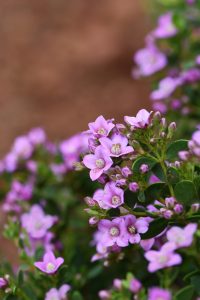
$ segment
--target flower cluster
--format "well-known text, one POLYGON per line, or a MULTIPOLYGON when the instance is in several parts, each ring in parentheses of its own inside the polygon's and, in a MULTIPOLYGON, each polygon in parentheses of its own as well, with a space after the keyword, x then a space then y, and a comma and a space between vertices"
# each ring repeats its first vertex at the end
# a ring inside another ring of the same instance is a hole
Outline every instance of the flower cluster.
MULTIPOLYGON (((152 102, 153 108, 163 113, 169 112, 173 113, 173 117, 182 115, 191 117, 193 121, 199 117, 199 105, 197 100, 199 96, 199 91, 198 87, 200 79, 199 40, 199 5, 197 0, 190 3, 184 3, 184 1, 174 1, 166 5, 167 11, 158 18, 156 28, 147 35, 145 42, 145 48, 137 51, 134 56, 135 66, 133 70, 133 74, 134 78, 150 76, 156 74, 153 85, 154 89, 150 95, 152 102)), ((184 128, 185 132, 188 129, 184 128)))
MULTIPOLYGON (((90 216, 89 224, 97 227, 93 242, 96 247, 97 253, 92 257, 92 261, 103 260, 105 266, 109 265, 113 259, 121 260, 127 255, 127 251, 135 251, 136 256, 142 253, 141 261, 148 261, 148 272, 153 273, 159 270, 164 270, 182 263, 182 249, 192 246, 198 227, 197 223, 191 223, 196 221, 197 217, 199 197, 199 171, 194 172, 194 167, 198 160, 192 161, 188 159, 184 162, 180 160, 180 153, 191 151, 192 144, 186 140, 180 140, 172 141, 176 126, 174 122, 167 124, 166 119, 161 116, 159 112, 149 112, 143 109, 139 111, 135 117, 128 116, 124 117, 125 124, 115 124, 113 120, 106 120, 101 116, 97 118, 95 122, 89 124, 91 136, 89 142, 89 153, 84 155, 82 163, 88 169, 92 181, 97 181, 103 186, 96 190, 92 196, 85 199, 88 206, 85 210, 90 216)), ((171 300, 171 292, 151 287, 149 291, 149 299, 164 297, 171 300)), ((100 294, 100 299, 114 299, 111 292, 102 290, 100 294)), ((194 134, 193 140, 198 139, 198 135, 194 134)))

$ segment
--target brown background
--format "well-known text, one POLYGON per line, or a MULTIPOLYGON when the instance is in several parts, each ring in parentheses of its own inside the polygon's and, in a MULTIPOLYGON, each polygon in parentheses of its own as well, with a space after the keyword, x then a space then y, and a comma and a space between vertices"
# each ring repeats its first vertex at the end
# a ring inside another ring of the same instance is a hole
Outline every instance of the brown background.
POLYGON ((24 133, 33 126, 44 126, 51 138, 57 139, 64 138, 76 132, 86 128, 88 122, 95 119, 100 113, 108 117, 115 117, 120 120, 124 114, 132 114, 144 105, 148 107, 148 89, 143 81, 134 81, 131 77, 132 58, 133 52, 143 45, 144 36, 150 27, 148 18, 144 8, 146 4, 144 0, 103 0, 99 1, 91 0, 8 0, 0 2, 0 39, 1 43, 0 52, 0 153, 2 154, 9 149, 11 142, 15 136, 24 133))
MULTIPOLYGON (((51 138, 59 140, 86 128, 88 122, 93 120, 100 114, 120 120, 124 114, 133 114, 140 108, 149 106, 148 95, 148 85, 142 81, 135 81, 131 78, 132 58, 134 51, 143 46, 143 39, 150 26, 147 14, 144 9, 144 0, 104 0, 98 1, 90 0, 7 0, 0 2, 0 39, 1 43, 0 50, 0 154, 3 155, 9 148, 13 139, 18 135, 26 132, 33 126, 43 126, 51 138)), ((15 250, 4 241, 0 240, 0 252, 5 251, 10 259, 15 256, 15 250)))

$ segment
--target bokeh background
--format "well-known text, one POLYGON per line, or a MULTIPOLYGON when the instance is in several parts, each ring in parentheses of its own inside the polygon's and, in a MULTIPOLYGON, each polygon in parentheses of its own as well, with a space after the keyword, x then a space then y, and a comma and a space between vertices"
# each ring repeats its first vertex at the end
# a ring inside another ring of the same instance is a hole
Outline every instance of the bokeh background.
POLYGON ((1 42, 0 53, 0 154, 3 155, 9 148, 13 139, 17 136, 24 133, 34 126, 43 126, 52 140, 59 140, 86 128, 88 122, 93 120, 100 114, 120 120, 124 114, 133 114, 140 108, 149 106, 148 95, 148 84, 143 81, 135 81, 131 78, 132 58, 133 53, 144 44, 143 40, 150 27, 150 18, 147 12, 147 0, 103 0, 99 1, 89 0, 44 0, 40 1, 34 0, 0 1, 0 38, 1 42))
MULTIPOLYGON (((94 120, 100 113, 109 118, 114 117, 120 121, 124 115, 133 114, 140 108, 150 106, 148 98, 149 89, 148 82, 143 80, 134 81, 131 77, 131 70, 133 65, 132 58, 134 52, 144 45, 144 37, 151 27, 150 18, 147 6, 147 0, 103 0, 99 1, 91 0, 8 0, 0 2, 0 38, 1 42, 0 51, 0 154, 1 158, 8 151, 14 138, 19 135, 24 134, 34 126, 42 126, 47 132, 49 137, 54 140, 64 139, 77 132, 87 128, 87 123, 94 120)), ((7 257, 11 262, 16 262, 16 250, 10 242, 0 237, 0 253, 7 257)), ((4 217, 0 215, 0 231, 4 222, 4 217)))

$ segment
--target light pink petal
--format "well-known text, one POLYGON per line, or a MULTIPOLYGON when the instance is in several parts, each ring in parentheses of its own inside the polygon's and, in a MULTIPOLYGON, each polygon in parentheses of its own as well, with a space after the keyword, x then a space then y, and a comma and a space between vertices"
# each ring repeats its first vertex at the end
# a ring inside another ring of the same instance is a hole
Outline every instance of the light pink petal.
POLYGON ((89 155, 84 156, 83 160, 83 164, 88 168, 90 169, 94 169, 96 166, 96 159, 95 155, 91 154, 87 154, 89 155))
POLYGON ((94 181, 99 178, 102 174, 103 173, 103 169, 99 169, 95 168, 97 169, 90 170, 90 177, 92 181, 94 181))

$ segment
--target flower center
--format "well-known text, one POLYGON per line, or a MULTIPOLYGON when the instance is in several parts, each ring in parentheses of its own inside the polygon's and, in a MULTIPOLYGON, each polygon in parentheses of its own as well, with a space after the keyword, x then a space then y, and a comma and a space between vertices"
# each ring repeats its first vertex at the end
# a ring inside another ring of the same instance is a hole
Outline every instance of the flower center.
POLYGON ((133 225, 129 225, 131 226, 128 226, 128 232, 131 234, 135 234, 136 233, 136 229, 133 225))
POLYGON ((46 267, 47 271, 50 271, 48 272, 53 271, 55 270, 55 265, 53 263, 49 262, 46 267))
POLYGON ((120 204, 121 201, 119 200, 121 200, 119 196, 115 195, 114 195, 111 200, 111 201, 113 205, 117 205, 120 204))
POLYGON ((36 230, 40 230, 42 227, 42 223, 39 221, 37 221, 34 226, 36 230))
POLYGON ((99 168, 100 169, 104 167, 105 165, 105 161, 102 159, 97 159, 95 163, 98 169, 99 168))
POLYGON ((167 262, 168 259, 167 256, 161 255, 158 260, 159 260, 159 263, 163 264, 167 262))
POLYGON ((118 144, 113 144, 111 148, 111 153, 117 155, 119 155, 121 152, 121 144, 117 143, 118 144))
POLYGON ((105 135, 106 134, 106 130, 103 128, 99 128, 97 132, 97 133, 101 135, 105 135))
POLYGON ((114 237, 119 235, 120 232, 118 227, 114 226, 110 228, 110 235, 114 237))

